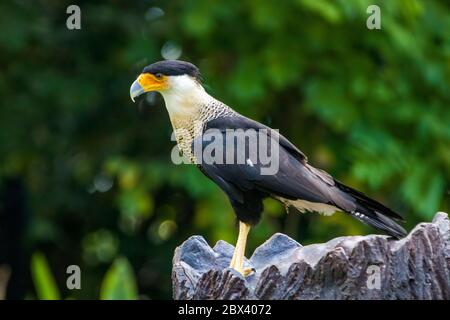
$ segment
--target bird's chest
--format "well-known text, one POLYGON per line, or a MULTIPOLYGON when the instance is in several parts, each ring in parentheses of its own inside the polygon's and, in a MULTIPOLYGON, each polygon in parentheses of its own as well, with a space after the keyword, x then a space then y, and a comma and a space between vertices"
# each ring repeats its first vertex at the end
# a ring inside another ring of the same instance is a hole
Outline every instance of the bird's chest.
POLYGON ((192 144, 194 139, 202 135, 206 123, 218 117, 231 115, 235 112, 223 104, 214 100, 208 101, 210 102, 198 104, 180 103, 175 108, 172 104, 168 104, 169 116, 171 121, 178 147, 183 154, 184 157, 192 163, 197 163, 192 150, 192 144))
POLYGON ((194 139, 198 136, 202 134, 204 123, 199 117, 175 117, 171 118, 172 128, 173 126, 175 138, 179 149, 182 153, 184 157, 192 163, 196 163, 196 161, 192 151, 192 144, 194 139))

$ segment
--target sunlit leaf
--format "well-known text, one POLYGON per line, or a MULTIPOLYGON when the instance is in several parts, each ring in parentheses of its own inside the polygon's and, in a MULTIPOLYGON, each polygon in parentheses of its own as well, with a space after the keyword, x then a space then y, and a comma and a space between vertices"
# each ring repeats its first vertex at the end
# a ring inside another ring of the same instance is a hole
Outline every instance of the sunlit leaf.
POLYGON ((31 262, 31 271, 32 277, 35 287, 36 292, 38 299, 43 300, 60 300, 60 294, 46 257, 40 252, 36 252, 32 255, 31 262))
POLYGON ((120 257, 115 260, 107 272, 102 282, 100 292, 100 299, 105 300, 135 300, 138 298, 137 285, 133 269, 127 259, 123 257, 120 257))

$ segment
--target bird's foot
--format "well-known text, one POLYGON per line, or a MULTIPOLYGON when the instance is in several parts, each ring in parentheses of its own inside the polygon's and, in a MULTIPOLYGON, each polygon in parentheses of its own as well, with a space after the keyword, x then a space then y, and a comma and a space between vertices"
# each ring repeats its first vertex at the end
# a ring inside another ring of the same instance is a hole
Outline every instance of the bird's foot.
POLYGON ((256 272, 255 268, 249 267, 243 268, 245 267, 239 267, 231 266, 229 267, 235 270, 241 274, 245 277, 246 277, 256 272))
POLYGON ((256 272, 256 269, 251 267, 247 267, 249 268, 243 268, 242 272, 240 273, 245 277, 246 277, 256 272))

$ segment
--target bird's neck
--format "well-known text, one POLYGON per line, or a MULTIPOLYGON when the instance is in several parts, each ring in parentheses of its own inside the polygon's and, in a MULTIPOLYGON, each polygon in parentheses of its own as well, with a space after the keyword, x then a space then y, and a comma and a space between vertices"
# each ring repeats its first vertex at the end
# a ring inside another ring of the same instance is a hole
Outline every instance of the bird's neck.
POLYGON ((201 85, 189 90, 172 90, 165 92, 161 92, 164 98, 166 106, 179 148, 189 158, 193 159, 191 151, 191 146, 193 139, 201 133, 205 124, 209 121, 222 116, 230 116, 236 114, 236 112, 223 103, 217 100, 208 94, 201 85))
POLYGON ((213 99, 199 84, 198 86, 194 86, 188 90, 186 89, 173 89, 166 91, 161 92, 164 98, 167 111, 172 122, 172 124, 177 121, 181 119, 190 119, 199 118, 201 111, 201 107, 210 100, 213 99))

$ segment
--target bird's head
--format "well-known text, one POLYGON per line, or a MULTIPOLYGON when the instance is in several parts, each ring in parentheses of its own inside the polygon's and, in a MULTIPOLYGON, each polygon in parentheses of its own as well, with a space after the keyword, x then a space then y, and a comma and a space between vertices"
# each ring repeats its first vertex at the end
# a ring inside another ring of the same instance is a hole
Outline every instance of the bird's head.
POLYGON ((138 77, 133 83, 130 88, 130 95, 133 103, 137 97, 147 92, 156 91, 161 93, 165 96, 172 95, 185 95, 197 89, 202 89, 201 82, 201 77, 199 69, 194 65, 188 62, 176 60, 163 60, 146 66, 138 77))

